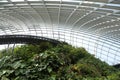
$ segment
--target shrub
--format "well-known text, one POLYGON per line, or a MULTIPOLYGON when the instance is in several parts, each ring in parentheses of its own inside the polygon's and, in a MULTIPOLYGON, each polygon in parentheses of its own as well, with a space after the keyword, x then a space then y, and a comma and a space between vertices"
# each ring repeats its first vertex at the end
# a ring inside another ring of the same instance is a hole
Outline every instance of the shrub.
POLYGON ((57 45, 56 46, 51 43, 47 42, 43 42, 38 45, 22 45, 21 47, 17 47, 14 49, 14 53, 11 53, 11 49, 7 50, 9 51, 7 52, 4 50, 0 52, 1 55, 2 53, 0 60, 0 80, 119 80, 120 78, 120 71, 116 71, 119 70, 114 68, 115 67, 110 66, 106 63, 101 61, 88 53, 84 48, 76 48, 66 43, 61 43, 57 45))

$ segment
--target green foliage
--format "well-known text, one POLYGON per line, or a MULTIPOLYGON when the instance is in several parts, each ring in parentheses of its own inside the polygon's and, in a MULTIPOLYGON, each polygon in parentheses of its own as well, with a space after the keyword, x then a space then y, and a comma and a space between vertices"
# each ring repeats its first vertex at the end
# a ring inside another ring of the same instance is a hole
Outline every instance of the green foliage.
POLYGON ((17 47, 15 48, 13 54, 10 48, 8 51, 6 51, 4 50, 0 52, 1 55, 2 53, 0 60, 0 80, 119 80, 120 78, 120 71, 116 71, 118 70, 110 66, 104 62, 100 61, 100 60, 95 58, 94 56, 89 54, 84 48, 76 48, 66 43, 62 43, 57 45, 56 46, 51 43, 47 42, 42 42, 38 45, 22 45, 21 47, 17 47))
POLYGON ((107 77, 109 80, 120 80, 120 71, 119 71, 115 73, 113 73, 107 77))

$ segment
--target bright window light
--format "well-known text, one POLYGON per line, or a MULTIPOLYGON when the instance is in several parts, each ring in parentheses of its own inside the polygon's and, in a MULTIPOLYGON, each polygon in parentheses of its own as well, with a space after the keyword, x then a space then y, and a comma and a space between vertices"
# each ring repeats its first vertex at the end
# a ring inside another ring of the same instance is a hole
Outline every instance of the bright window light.
POLYGON ((20 2, 25 0, 10 0, 13 2, 20 2))
POLYGON ((41 0, 27 0, 30 1, 43 1, 41 0))
POLYGON ((0 6, 0 9, 4 9, 5 8, 1 8, 0 6))
POLYGON ((44 0, 47 1, 62 1, 60 0, 44 0))
POLYGON ((120 7, 120 4, 105 4, 109 6, 113 6, 120 7))
POLYGON ((0 0, 0 2, 9 2, 6 0, 0 0))

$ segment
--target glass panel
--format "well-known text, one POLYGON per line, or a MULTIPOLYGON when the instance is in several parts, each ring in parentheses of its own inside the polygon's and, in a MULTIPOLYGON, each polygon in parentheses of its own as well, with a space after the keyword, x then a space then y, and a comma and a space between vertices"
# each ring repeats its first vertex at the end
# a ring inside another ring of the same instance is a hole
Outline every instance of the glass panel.
POLYGON ((47 1, 62 1, 60 0, 44 0, 47 1))
POLYGON ((27 0, 30 1, 43 1, 41 0, 27 0))
POLYGON ((20 2, 25 0, 10 0, 13 2, 20 2))
POLYGON ((0 2, 9 2, 6 0, 0 0, 0 2))

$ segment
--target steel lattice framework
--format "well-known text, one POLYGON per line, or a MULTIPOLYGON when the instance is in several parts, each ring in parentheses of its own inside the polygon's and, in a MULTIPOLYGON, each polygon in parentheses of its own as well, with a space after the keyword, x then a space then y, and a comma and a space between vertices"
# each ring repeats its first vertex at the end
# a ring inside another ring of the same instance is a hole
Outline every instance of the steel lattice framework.
POLYGON ((18 34, 23 35, 21 34, 28 35, 32 35, 41 36, 67 42, 77 47, 83 46, 84 47, 91 53, 102 60, 103 60, 110 64, 115 64, 120 63, 120 0, 0 0, 0 35, 13 35, 18 34))

